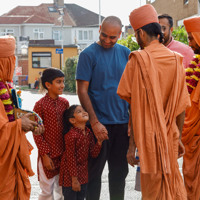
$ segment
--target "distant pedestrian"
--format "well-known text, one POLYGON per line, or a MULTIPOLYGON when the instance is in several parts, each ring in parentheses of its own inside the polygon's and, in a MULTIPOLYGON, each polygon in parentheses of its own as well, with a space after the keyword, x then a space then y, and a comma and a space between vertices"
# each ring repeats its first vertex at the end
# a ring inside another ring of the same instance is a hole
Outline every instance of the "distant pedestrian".
POLYGON ((65 110, 69 107, 69 102, 64 98, 58 96, 62 94, 64 87, 64 75, 62 71, 58 69, 52 68, 47 68, 43 73, 41 79, 42 85, 45 90, 47 90, 47 94, 37 102, 34 107, 34 111, 40 115, 42 119, 44 124, 45 130, 44 134, 37 136, 33 136, 38 149, 38 177, 40 185, 41 190, 41 194, 39 196, 39 200, 43 200, 50 199, 59 200, 63 199, 62 189, 59 185, 59 174, 61 158, 64 150, 64 144, 62 132, 63 132, 63 114, 65 110))
POLYGON ((64 127, 65 127, 64 131, 65 151, 63 155, 61 163, 60 176, 60 184, 63 189, 64 200, 84 200, 86 195, 88 179, 88 159, 89 155, 93 157, 97 157, 100 152, 102 143, 100 138, 95 145, 94 137, 89 128, 86 127, 86 123, 89 119, 89 115, 80 105, 74 105, 65 111, 64 116, 64 127))

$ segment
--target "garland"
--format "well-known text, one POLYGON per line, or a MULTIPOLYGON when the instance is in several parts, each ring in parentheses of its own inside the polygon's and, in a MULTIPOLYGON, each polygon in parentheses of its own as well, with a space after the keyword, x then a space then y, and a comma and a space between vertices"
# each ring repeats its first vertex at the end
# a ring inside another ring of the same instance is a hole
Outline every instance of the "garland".
MULTIPOLYGON (((0 80, 0 99, 4 105, 6 113, 10 122, 15 120, 14 115, 14 110, 13 106, 12 101, 8 92, 6 85, 0 80)), ((8 85, 10 92, 12 88, 11 87, 9 83, 8 85)))
POLYGON ((189 94, 193 93, 192 92, 196 87, 200 78, 200 55, 195 55, 188 68, 186 68, 186 81, 189 94))

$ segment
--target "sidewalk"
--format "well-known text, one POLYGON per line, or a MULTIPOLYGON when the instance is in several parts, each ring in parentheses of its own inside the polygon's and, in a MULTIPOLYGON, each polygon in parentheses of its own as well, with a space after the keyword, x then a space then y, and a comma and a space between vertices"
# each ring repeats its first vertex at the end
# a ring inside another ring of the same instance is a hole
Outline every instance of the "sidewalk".
MULTIPOLYGON (((126 180, 125 198, 125 200, 140 200, 141 198, 141 193, 134 190, 135 182, 135 168, 131 167, 130 166, 129 173, 129 174, 126 180)), ((109 200, 108 182, 107 175, 108 171, 107 166, 106 166, 103 173, 102 180, 102 187, 101 196, 100 200, 109 200)), ((40 191, 39 185, 37 180, 37 176, 36 175, 30 178, 31 182, 32 189, 31 196, 30 200, 37 200, 39 195, 40 191)))

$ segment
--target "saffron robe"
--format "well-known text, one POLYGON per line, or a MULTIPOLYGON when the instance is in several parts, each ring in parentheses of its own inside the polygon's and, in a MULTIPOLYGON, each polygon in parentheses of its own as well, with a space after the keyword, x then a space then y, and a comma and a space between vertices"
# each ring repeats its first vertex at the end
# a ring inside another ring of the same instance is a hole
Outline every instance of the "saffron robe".
POLYGON ((178 143, 180 134, 176 122, 176 117, 183 112, 190 103, 185 81, 185 74, 182 62, 182 57, 178 54, 171 51, 156 40, 153 40, 144 50, 132 52, 129 57, 129 60, 120 81, 117 92, 119 96, 129 102, 131 107, 132 120, 134 135, 134 139, 139 152, 141 172, 141 187, 143 200, 186 200, 186 192, 180 172, 177 160, 178 158, 178 143))
POLYGON ((184 123, 182 135, 182 141, 185 147, 185 154, 183 157, 183 170, 184 180, 187 192, 188 198, 188 200, 199 200, 200 198, 200 83, 199 81, 196 87, 192 92, 190 97, 191 101, 191 107, 187 108, 186 113, 185 121, 184 123))
POLYGON ((7 117, 3 103, 0 100, 0 200, 7 200, 5 199, 14 200, 28 200, 30 197, 31 187, 28 175, 34 175, 34 174, 31 168, 28 145, 25 134, 22 130, 21 125, 21 118, 9 123, 8 117, 7 117))

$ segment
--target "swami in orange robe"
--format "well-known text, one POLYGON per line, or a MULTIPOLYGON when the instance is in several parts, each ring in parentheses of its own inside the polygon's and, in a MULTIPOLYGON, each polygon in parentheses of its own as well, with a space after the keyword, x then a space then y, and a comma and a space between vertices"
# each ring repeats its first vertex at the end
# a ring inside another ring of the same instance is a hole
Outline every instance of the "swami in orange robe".
MULTIPOLYGON (((187 108, 186 113, 185 121, 184 123, 182 135, 182 141, 185 147, 185 154, 183 157, 183 171, 185 186, 187 191, 188 199, 189 200, 199 200, 200 198, 200 82, 199 80, 197 85, 193 90, 190 96, 191 102, 191 107, 187 108)), ((184 20, 184 24, 186 29, 188 33, 191 33, 196 43, 197 43, 199 47, 199 52, 200 50, 200 17, 197 17, 186 20, 184 20)), ((199 57, 200 59, 200 54, 199 57)))
MULTIPOLYGON (((131 109, 131 114, 134 136, 135 143, 139 153, 141 172, 141 188, 143 200, 186 200, 186 192, 183 180, 179 170, 178 161, 177 163, 180 137, 180 133, 176 123, 177 116, 184 112, 186 108, 190 103, 185 81, 185 72, 182 63, 182 56, 169 50, 156 39, 142 50, 132 52, 129 57, 129 60, 120 81, 117 92, 119 96, 129 102, 131 109)), ((133 11, 130 16, 130 22, 135 31, 145 25, 152 23, 158 23, 157 18, 157 14, 154 8, 150 5, 145 5, 133 11)))
MULTIPOLYGON (((30 194, 31 186, 27 175, 34 175, 33 170, 32 172, 30 161, 28 144, 25 136, 25 132, 22 132, 21 119, 10 122, 6 113, 4 105, 0 99, 0 200, 27 200, 30 198, 30 194)), ((0 37, 0 80, 6 84, 6 81, 11 81, 13 76, 15 64, 15 41, 14 37, 8 36, 0 37)))

